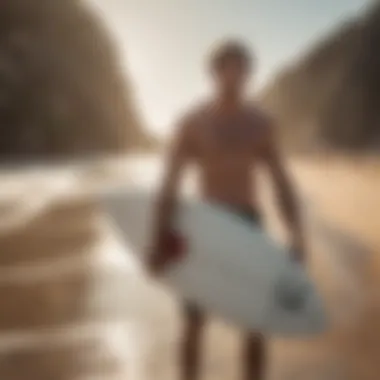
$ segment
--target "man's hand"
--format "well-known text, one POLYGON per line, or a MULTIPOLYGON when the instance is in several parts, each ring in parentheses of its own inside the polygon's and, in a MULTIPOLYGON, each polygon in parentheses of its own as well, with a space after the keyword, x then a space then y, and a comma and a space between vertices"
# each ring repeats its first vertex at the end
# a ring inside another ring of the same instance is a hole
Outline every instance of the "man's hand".
POLYGON ((185 248, 183 238, 177 233, 171 230, 161 233, 154 243, 150 249, 147 264, 147 268, 150 274, 154 276, 158 276, 170 265, 178 260, 184 254, 185 248))

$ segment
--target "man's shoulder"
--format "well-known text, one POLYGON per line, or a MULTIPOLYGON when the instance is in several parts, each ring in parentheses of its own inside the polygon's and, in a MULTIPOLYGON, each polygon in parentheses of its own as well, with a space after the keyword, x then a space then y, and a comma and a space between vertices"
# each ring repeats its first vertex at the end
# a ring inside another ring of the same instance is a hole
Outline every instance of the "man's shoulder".
POLYGON ((191 105, 184 111, 180 114, 180 120, 182 124, 191 125, 196 125, 203 120, 209 108, 209 103, 205 101, 200 101, 196 103, 194 103, 191 105))
POLYGON ((205 117, 204 117, 206 109, 205 103, 198 103, 189 107, 184 111, 180 113, 176 123, 176 129, 175 133, 177 133, 189 139, 194 139, 200 129, 199 127, 203 124, 205 117))

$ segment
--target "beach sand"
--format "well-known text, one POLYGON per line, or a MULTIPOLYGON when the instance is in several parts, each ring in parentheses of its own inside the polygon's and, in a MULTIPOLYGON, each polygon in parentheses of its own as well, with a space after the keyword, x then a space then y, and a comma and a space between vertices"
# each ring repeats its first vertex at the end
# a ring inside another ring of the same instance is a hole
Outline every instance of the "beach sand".
MULTIPOLYGON (((57 380, 136 379, 173 380, 179 378, 176 357, 181 328, 180 310, 174 297, 142 274, 131 258, 123 252, 104 216, 98 209, 92 193, 99 184, 125 181, 129 176, 122 165, 96 167, 70 176, 65 173, 40 176, 2 176, 3 187, 0 191, 0 273, 1 314, 0 319, 0 377, 9 380, 57 380)), ((376 380, 380 369, 377 358, 380 353, 380 311, 377 299, 380 275, 378 227, 380 223, 379 180, 380 167, 375 163, 352 164, 342 160, 326 164, 319 162, 292 163, 293 171, 304 201, 310 246, 309 267, 321 290, 332 318, 332 330, 323 336, 307 341, 268 339, 268 380, 376 380)), ((226 380, 239 378, 239 359, 241 331, 216 318, 211 318, 204 340, 203 380, 226 380)), ((268 225, 281 236, 277 217, 270 197, 266 201, 269 218, 268 225)), ((137 180, 152 180, 157 169, 144 169, 142 163, 133 176, 137 180)))

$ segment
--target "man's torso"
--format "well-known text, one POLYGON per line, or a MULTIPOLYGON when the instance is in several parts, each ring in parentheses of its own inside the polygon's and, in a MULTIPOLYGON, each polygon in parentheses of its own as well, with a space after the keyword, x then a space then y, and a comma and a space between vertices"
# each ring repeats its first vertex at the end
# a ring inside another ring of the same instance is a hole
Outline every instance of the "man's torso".
POLYGON ((264 115, 252 106, 243 106, 235 111, 229 112, 223 112, 208 105, 200 107, 191 113, 191 135, 192 157, 197 166, 199 177, 199 183, 202 196, 209 200, 239 208, 250 208, 257 209, 256 185, 255 170, 261 158, 265 144, 268 127, 268 122, 264 115))

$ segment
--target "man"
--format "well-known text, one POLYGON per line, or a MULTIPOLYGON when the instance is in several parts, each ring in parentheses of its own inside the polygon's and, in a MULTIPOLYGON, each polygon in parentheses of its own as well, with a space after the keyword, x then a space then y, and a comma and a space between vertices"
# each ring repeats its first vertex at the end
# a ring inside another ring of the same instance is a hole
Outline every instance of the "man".
MULTIPOLYGON (((274 140, 274 124, 271 118, 256 108, 250 101, 246 101, 246 87, 255 63, 248 50, 243 44, 237 41, 227 41, 219 46, 213 53, 210 60, 210 67, 215 87, 215 93, 211 100, 193 110, 181 119, 173 141, 167 163, 163 187, 158 200, 157 222, 149 265, 151 270, 156 273, 163 269, 172 259, 167 245, 173 215, 175 211, 177 190, 183 169, 190 163, 195 164, 199 170, 201 194, 205 199, 238 214, 252 223, 260 223, 260 216, 255 178, 252 174, 261 165, 267 169, 274 181, 281 209, 293 238, 293 247, 291 251, 295 258, 301 260, 304 251, 302 230, 294 195, 274 140)), ((182 350, 182 380, 194 380, 198 378, 199 364, 200 341, 204 323, 204 314, 194 304, 184 302, 185 329, 182 350)), ((265 339, 259 334, 252 332, 246 334, 243 355, 244 380, 262 380, 265 361, 265 339)))

